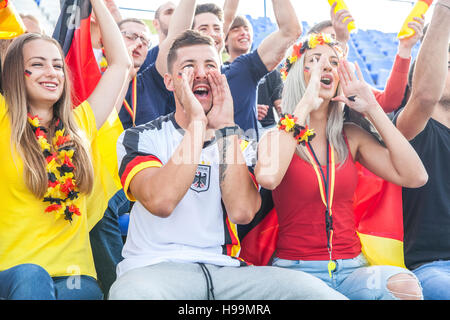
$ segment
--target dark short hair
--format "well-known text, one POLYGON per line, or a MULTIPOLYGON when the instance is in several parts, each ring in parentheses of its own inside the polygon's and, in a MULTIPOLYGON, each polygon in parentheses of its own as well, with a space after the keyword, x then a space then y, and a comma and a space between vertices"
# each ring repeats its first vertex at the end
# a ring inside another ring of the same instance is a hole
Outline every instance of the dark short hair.
POLYGON ((308 30, 307 34, 317 33, 321 33, 323 29, 327 28, 328 27, 332 27, 332 21, 330 20, 325 20, 316 24, 308 30))
MULTIPOLYGON (((251 23, 250 22, 246 17, 242 15, 237 15, 239 16, 236 16, 229 28, 229 30, 243 26, 247 26, 252 27, 251 23)), ((228 33, 227 36, 228 38, 228 33)))
POLYGON ((204 4, 200 4, 196 6, 194 17, 200 14, 205 13, 210 13, 214 14, 221 22, 225 21, 223 19, 223 9, 217 5, 213 3, 206 3, 204 4))
POLYGON ((207 45, 215 47, 213 39, 209 36, 203 35, 196 31, 190 30, 186 30, 180 35, 175 39, 168 53, 167 60, 167 67, 170 74, 172 71, 172 67, 174 62, 177 58, 177 53, 178 49, 195 45, 207 45))
POLYGON ((140 24, 148 28, 147 24, 143 21, 139 19, 135 18, 128 18, 121 20, 118 24, 119 29, 121 29, 121 26, 126 23, 130 22, 140 24))

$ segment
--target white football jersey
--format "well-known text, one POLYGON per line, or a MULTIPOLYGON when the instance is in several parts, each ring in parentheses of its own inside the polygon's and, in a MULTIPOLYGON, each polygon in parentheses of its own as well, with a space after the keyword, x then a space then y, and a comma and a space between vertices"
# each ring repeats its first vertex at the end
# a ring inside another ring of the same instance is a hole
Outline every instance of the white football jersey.
MULTIPOLYGON (((190 188, 169 217, 161 218, 152 214, 137 201, 131 211, 127 239, 122 252, 124 259, 117 267, 118 276, 131 269, 166 261, 181 262, 198 262, 226 266, 238 266, 246 264, 238 257, 240 246, 236 226, 229 220, 222 201, 219 180, 219 155, 218 144, 214 140, 204 144, 200 163, 190 188)), ((129 191, 129 183, 138 172, 148 167, 160 167, 167 163, 183 138, 184 130, 177 125, 174 118, 174 112, 143 125, 128 129, 119 138, 117 147, 120 176, 125 193, 130 200, 135 200, 129 191)), ((256 142, 241 141, 241 149, 251 175, 256 159, 256 142)), ((174 177, 167 184, 176 184, 178 180, 174 177)), ((236 186, 236 196, 239 196, 239 186, 236 186)))

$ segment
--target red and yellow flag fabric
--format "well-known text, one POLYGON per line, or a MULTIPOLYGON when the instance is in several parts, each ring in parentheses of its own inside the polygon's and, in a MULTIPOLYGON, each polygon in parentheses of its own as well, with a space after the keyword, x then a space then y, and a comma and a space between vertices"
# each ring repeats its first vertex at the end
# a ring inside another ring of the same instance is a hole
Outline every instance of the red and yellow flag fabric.
MULTIPOLYGON (((404 267, 403 244, 402 188, 386 181, 376 176, 357 162, 358 176, 358 184, 353 198, 356 228, 361 241, 363 253, 371 265, 391 265, 404 267)), ((270 191, 261 188, 262 205, 260 210, 249 225, 238 226, 239 236, 241 240, 241 248, 240 257, 251 264, 258 265, 267 265, 270 261, 275 252, 278 233, 278 219, 270 191)))
POLYGON ((12 39, 26 32, 26 28, 11 1, 5 0, 0 0, 0 39, 12 39))
POLYGON ((278 217, 274 205, 271 191, 261 187, 260 192, 262 202, 261 207, 250 224, 246 225, 238 225, 238 234, 241 244, 241 248, 239 257, 251 264, 261 266, 268 265, 275 251, 278 237, 278 217))
POLYGON ((391 265, 405 267, 404 263, 403 248, 403 218, 402 195, 402 188, 399 186, 386 181, 373 174, 357 162, 359 180, 354 196, 354 208, 357 231, 361 241, 362 246, 362 250, 371 265, 391 265))

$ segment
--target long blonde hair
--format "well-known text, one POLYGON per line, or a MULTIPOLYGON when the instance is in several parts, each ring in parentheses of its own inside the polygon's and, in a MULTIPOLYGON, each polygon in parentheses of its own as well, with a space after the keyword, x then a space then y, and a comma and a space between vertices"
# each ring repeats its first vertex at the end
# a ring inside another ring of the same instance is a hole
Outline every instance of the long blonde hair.
MULTIPOLYGON (((50 37, 38 34, 28 33, 15 39, 8 48, 4 62, 2 75, 3 91, 11 126, 11 146, 15 147, 24 164, 24 176, 25 182, 30 191, 39 199, 43 197, 48 187, 48 178, 46 170, 46 161, 32 129, 28 122, 28 104, 24 73, 25 69, 24 64, 23 48, 26 43, 40 39, 54 44, 59 49, 62 58, 64 55, 58 42, 50 37)), ((83 138, 84 133, 78 128, 73 115, 73 109, 68 71, 64 63, 63 69, 65 78, 63 90, 60 98, 53 106, 53 113, 64 125, 66 133, 70 135, 74 150, 73 162, 76 168, 74 173, 80 193, 91 193, 93 186, 94 173, 88 146, 83 138)), ((50 133, 55 131, 50 128, 50 133)))
MULTIPOLYGON (((306 85, 304 77, 304 62, 306 54, 305 52, 291 67, 285 81, 282 96, 282 105, 281 105, 283 113, 288 113, 293 114, 296 107, 305 93, 307 85, 306 85)), ((348 155, 348 149, 343 134, 343 126, 344 122, 343 111, 343 104, 332 100, 329 104, 328 113, 328 117, 326 129, 326 134, 327 138, 333 146, 336 151, 337 157, 337 162, 344 163, 348 155)), ((304 149, 300 144, 296 147, 301 157, 301 158, 309 162, 308 158, 304 149)), ((340 90, 340 86, 337 87, 337 93, 340 90)), ((309 124, 309 116, 307 119, 307 124, 309 124)))

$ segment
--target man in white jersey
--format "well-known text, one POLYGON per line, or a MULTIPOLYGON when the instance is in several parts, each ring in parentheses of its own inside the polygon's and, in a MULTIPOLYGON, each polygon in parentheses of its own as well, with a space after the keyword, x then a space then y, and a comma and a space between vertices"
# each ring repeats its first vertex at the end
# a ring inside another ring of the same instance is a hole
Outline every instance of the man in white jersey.
POLYGON ((245 224, 251 221, 261 204, 258 188, 252 172, 255 161, 255 144, 240 137, 240 128, 234 124, 232 97, 225 76, 220 74, 220 60, 212 38, 188 29, 175 40, 168 54, 168 72, 164 78, 167 89, 174 91, 176 111, 143 125, 128 129, 119 137, 118 148, 119 171, 125 193, 130 200, 136 201, 131 213, 127 239, 123 252, 124 259, 117 267, 118 278, 110 290, 109 299, 341 299, 345 298, 318 279, 305 273, 269 266, 260 267, 248 266, 239 256, 239 241, 236 230, 236 224, 245 224))

